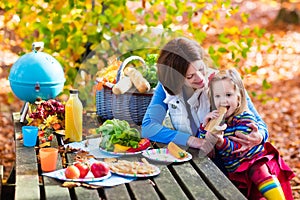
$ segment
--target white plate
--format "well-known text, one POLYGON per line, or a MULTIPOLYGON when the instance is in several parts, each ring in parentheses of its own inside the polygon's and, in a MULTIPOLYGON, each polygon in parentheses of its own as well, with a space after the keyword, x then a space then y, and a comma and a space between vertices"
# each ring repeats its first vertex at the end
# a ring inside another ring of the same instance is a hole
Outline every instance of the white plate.
POLYGON ((65 170, 67 169, 61 169, 53 172, 43 173, 43 175, 54 178, 61 180, 67 181, 80 182, 89 182, 100 181, 109 178, 111 176, 111 172, 110 172, 105 176, 97 178, 94 177, 91 171, 87 174, 85 178, 73 179, 69 179, 65 177, 65 170))
POLYGON ((192 155, 191 154, 187 152, 188 154, 188 156, 182 159, 179 159, 170 154, 167 148, 162 148, 158 149, 154 149, 146 150, 141 154, 144 156, 152 160, 158 161, 169 162, 184 162, 189 160, 192 159, 192 155))
POLYGON ((122 152, 124 153, 116 152, 108 151, 100 147, 99 147, 101 151, 111 154, 116 155, 134 155, 142 153, 144 150, 135 152, 122 152))
MULTIPOLYGON (((148 165, 150 165, 156 170, 152 173, 146 174, 135 174, 125 173, 110 171, 113 173, 121 176, 132 177, 139 177, 137 178, 150 177, 155 176, 159 174, 160 174, 160 170, 157 166, 150 164, 148 165)), ((145 163, 139 162, 143 165, 145 163)))

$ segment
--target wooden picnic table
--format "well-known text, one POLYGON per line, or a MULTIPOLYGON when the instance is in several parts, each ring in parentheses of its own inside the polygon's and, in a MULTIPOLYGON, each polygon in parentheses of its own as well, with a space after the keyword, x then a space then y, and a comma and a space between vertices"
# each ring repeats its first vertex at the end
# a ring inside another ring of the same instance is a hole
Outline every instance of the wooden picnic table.
MULTIPOLYGON (((148 199, 225 199, 231 200, 246 199, 230 181, 216 166, 208 157, 198 157, 198 150, 192 149, 187 150, 194 156, 190 161, 180 163, 166 164, 162 162, 157 162, 149 160, 149 163, 159 166, 161 173, 157 176, 146 178, 139 178, 129 183, 119 185, 111 187, 101 187, 93 189, 84 186, 70 188, 62 187, 62 181, 41 175, 42 173, 37 157, 38 151, 38 147, 24 147, 21 140, 16 139, 16 152, 15 175, 14 191, 15 191, 14 199, 56 199, 114 199, 139 199, 143 200, 148 199)), ((19 113, 13 113, 13 117, 15 128, 15 138, 17 138, 21 132, 22 125, 19 121, 19 113)), ((72 153, 65 155, 59 155, 57 169, 62 169, 62 156, 72 160, 72 153)), ((120 159, 138 160, 143 156, 139 154, 134 156, 125 156, 120 159)))

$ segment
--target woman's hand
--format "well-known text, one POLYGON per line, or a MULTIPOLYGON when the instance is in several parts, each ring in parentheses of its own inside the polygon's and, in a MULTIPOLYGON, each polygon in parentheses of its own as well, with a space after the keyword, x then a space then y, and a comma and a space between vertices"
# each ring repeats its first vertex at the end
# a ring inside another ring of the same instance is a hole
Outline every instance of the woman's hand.
POLYGON ((190 136, 187 142, 187 146, 198 149, 200 149, 201 145, 202 147, 203 139, 192 136, 190 136))
POLYGON ((187 145, 190 147, 199 149, 206 155, 212 158, 216 156, 215 155, 214 147, 218 141, 219 139, 219 137, 213 134, 207 132, 206 135, 205 139, 199 138, 192 136, 190 136, 187 142, 187 145))
POLYGON ((245 135, 241 133, 236 133, 236 136, 229 136, 229 139, 242 145, 239 149, 232 152, 233 153, 242 153, 241 157, 242 156, 255 146, 261 143, 263 139, 263 137, 260 132, 259 134, 258 128, 254 123, 250 123, 246 125, 252 129, 251 134, 245 135))
POLYGON ((190 136, 187 142, 187 145, 190 147, 202 150, 206 155, 210 153, 214 148, 214 145, 209 141, 205 139, 194 137, 195 136, 190 136))

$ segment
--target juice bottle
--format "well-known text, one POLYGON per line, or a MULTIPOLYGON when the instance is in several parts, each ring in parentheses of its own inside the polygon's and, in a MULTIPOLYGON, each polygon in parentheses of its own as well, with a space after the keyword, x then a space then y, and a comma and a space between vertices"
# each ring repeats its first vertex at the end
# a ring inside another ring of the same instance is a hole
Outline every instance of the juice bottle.
POLYGON ((78 90, 74 89, 70 89, 70 96, 65 106, 65 139, 69 138, 70 143, 71 142, 77 142, 82 141, 82 121, 83 107, 81 102, 78 96, 78 90))

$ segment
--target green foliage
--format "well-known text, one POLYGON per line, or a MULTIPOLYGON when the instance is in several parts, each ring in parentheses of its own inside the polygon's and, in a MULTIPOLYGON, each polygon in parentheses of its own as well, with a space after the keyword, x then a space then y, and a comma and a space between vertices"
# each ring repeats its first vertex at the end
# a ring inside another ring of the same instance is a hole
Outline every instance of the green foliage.
POLYGON ((264 78, 263 83, 263 89, 267 89, 271 88, 270 82, 269 84, 264 78))
MULTIPOLYGON (((218 39, 222 46, 216 47, 212 43, 208 48, 208 52, 216 64, 222 67, 225 55, 230 54, 234 66, 239 67, 240 62, 246 58, 254 42, 259 47, 261 43, 260 39, 264 36, 265 30, 255 27, 254 29, 248 28, 242 29, 238 26, 226 25, 226 20, 238 15, 245 24, 250 16, 246 13, 239 13, 239 8, 232 5, 231 0, 222 1, 206 0, 156 0, 146 1, 145 8, 140 1, 118 0, 91 0, 64 1, 58 0, 31 0, 27 1, 3 0, 0 4, 0 8, 5 11, 4 15, 7 29, 14 31, 18 39, 22 40, 21 46, 26 54, 30 50, 32 42, 41 41, 45 43, 45 51, 55 57, 64 67, 66 78, 64 93, 71 87, 77 87, 80 91, 80 97, 86 106, 94 107, 94 99, 89 97, 94 96, 93 89, 95 82, 95 75, 97 71, 109 64, 109 58, 115 56, 122 60, 133 54, 145 57, 149 53, 158 53, 160 48, 169 40, 177 36, 186 35, 192 36, 201 44, 205 42, 208 33, 204 30, 215 29, 215 24, 225 24, 223 31, 219 33, 218 39), (163 29, 159 34, 157 29, 163 29), (162 23, 162 28, 153 28, 158 27, 162 23)), ((250 69, 251 73, 256 72, 257 70, 250 69)), ((274 39, 270 38, 269 42, 274 42, 274 39)), ((8 39, 3 41, 9 43, 8 39)))

